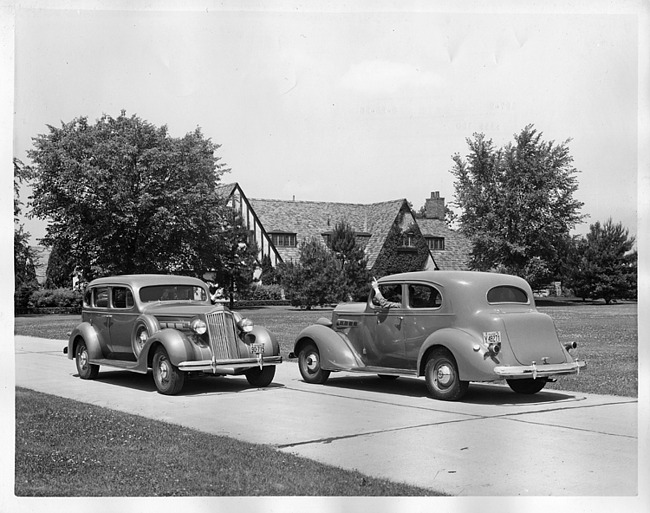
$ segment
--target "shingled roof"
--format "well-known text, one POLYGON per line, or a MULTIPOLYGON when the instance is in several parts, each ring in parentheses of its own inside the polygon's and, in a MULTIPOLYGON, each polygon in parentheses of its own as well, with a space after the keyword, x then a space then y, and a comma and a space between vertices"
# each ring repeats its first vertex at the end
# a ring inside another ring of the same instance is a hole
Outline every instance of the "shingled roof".
MULTIPOLYGON (((346 221, 357 234, 366 234, 369 238, 366 247, 369 269, 373 266, 389 232, 398 215, 403 208, 409 208, 405 199, 401 199, 371 204, 360 204, 260 199, 248 199, 268 233, 291 233, 297 235, 298 244, 313 239, 322 240, 322 235, 333 231, 339 221, 346 221)), ((299 247, 277 247, 284 261, 297 261, 299 257, 299 247)))
POLYGON ((469 256, 472 249, 470 241, 458 232, 449 228, 444 220, 440 219, 418 218, 417 221, 424 238, 439 237, 445 238, 445 250, 431 250, 432 255, 440 269, 449 270, 468 270, 469 256))

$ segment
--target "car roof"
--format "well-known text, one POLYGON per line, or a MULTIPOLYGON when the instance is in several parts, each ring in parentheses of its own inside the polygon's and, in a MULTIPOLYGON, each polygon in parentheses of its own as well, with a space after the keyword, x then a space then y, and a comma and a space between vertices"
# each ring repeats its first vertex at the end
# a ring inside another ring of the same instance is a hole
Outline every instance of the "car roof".
POLYGON ((128 284, 135 288, 140 288, 145 286, 160 285, 192 285, 207 286, 202 280, 192 277, 175 275, 153 274, 133 274, 129 275, 120 275, 98 278, 90 282, 89 286, 102 285, 123 285, 128 284))
POLYGON ((511 285, 521 287, 526 289, 530 287, 525 280, 519 277, 511 275, 490 272, 468 271, 413 271, 385 276, 378 280, 380 284, 385 284, 393 282, 415 282, 422 281, 435 283, 445 287, 450 286, 460 287, 469 286, 487 288, 499 285, 511 285))

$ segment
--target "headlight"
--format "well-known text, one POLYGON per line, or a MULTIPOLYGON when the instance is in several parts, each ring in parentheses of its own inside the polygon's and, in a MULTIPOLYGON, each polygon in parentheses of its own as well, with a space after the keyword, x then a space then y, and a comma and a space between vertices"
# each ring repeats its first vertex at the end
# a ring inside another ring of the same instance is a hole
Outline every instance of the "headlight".
POLYGON ((207 331, 207 327, 206 323, 202 320, 198 318, 194 318, 191 322, 190 326, 193 331, 199 335, 203 335, 207 331))

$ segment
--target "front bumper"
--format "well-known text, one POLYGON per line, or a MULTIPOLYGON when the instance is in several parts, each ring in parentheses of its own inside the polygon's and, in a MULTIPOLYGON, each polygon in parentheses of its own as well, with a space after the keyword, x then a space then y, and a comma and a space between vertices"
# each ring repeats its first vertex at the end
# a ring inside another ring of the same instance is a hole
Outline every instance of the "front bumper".
POLYGON ((575 361, 575 362, 560 364, 544 364, 538 365, 534 363, 528 366, 496 366, 493 371, 501 378, 511 379, 512 378, 531 378, 533 379, 551 377, 561 375, 578 374, 582 368, 586 367, 586 361, 575 361))
POLYGON ((228 360, 209 360, 189 361, 181 362, 178 366, 179 370, 188 372, 193 371, 199 371, 216 373, 224 373, 229 374, 237 370, 239 370, 268 365, 276 365, 282 363, 282 357, 279 355, 260 358, 232 359, 228 360))

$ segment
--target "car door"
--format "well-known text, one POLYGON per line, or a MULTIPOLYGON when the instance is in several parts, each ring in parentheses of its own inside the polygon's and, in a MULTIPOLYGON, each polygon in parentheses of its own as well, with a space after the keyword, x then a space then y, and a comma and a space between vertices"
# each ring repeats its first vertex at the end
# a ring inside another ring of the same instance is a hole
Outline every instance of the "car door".
POLYGON ((404 314, 403 327, 402 332, 404 337, 406 368, 413 370, 417 368, 417 360, 420 349, 427 337, 438 330, 452 325, 453 317, 448 300, 446 302, 440 289, 431 284, 412 283, 406 287, 408 308, 404 314))
POLYGON ((111 316, 109 300, 109 287, 105 286, 98 286, 91 290, 90 302, 90 307, 86 313, 88 322, 93 326, 98 337, 102 352, 106 357, 110 352, 110 328, 111 316))
POLYGON ((375 302, 371 301, 374 312, 374 321, 370 326, 371 337, 369 342, 371 346, 368 350, 368 365, 397 369, 405 368, 405 352, 403 332, 403 325, 405 310, 405 306, 402 302, 403 293, 402 284, 398 283, 379 285, 380 292, 386 300, 400 304, 384 308, 375 302))
POLYGON ((110 349, 113 358, 136 361, 131 344, 132 331, 134 323, 138 316, 136 309, 132 291, 126 286, 112 286, 110 290, 111 301, 110 338, 110 349))

